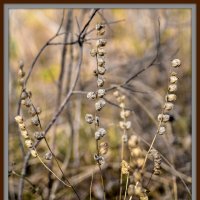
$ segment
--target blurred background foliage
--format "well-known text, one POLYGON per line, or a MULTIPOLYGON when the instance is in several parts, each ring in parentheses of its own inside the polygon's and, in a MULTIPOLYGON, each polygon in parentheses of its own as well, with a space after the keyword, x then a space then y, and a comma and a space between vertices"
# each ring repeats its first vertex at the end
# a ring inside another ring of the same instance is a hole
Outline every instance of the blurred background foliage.
MULTIPOLYGON (((126 101, 127 107, 134 111, 131 116, 132 128, 129 134, 136 133, 146 141, 150 143, 157 127, 153 121, 161 110, 166 92, 170 61, 174 58, 178 58, 182 61, 182 65, 178 72, 179 79, 176 104, 173 113, 174 120, 171 126, 174 134, 159 137, 155 145, 164 156, 169 160, 173 154, 175 168, 189 177, 191 176, 191 74, 192 70, 191 61, 191 9, 103 9, 94 18, 89 29, 94 28, 97 22, 109 22, 121 20, 117 23, 106 25, 106 37, 108 41, 106 48, 106 64, 107 68, 105 88, 118 84, 126 80, 133 74, 150 63, 155 55, 159 34, 158 19, 160 23, 160 47, 157 61, 158 65, 153 66, 131 81, 129 85, 134 92, 123 89, 122 91, 127 97, 126 101)), ((14 170, 20 173, 23 165, 23 156, 19 146, 18 129, 14 120, 17 110, 20 91, 17 81, 18 61, 23 60, 25 64, 24 68, 27 72, 34 58, 44 43, 56 33, 62 17, 62 9, 18 9, 9 11, 9 146, 9 166, 14 163, 14 170)), ((83 199, 89 199, 89 186, 91 179, 91 167, 95 165, 93 158, 95 151, 94 133, 84 119, 85 113, 92 113, 94 109, 90 102, 86 99, 86 95, 74 94, 67 107, 58 118, 55 138, 53 138, 55 129, 53 127, 46 136, 51 145, 55 139, 55 152, 61 164, 65 166, 65 173, 76 186, 83 199)), ((61 65, 62 49, 61 45, 47 47, 37 62, 27 86, 28 90, 32 91, 32 99, 35 105, 42 107, 41 121, 44 129, 56 111, 57 83, 61 65)), ((119 108, 108 103, 101 113, 102 122, 109 132, 104 140, 108 142, 110 147, 105 161, 111 166, 120 161, 119 148, 121 140, 121 133, 118 126, 119 116, 119 108)), ((89 40, 84 46, 83 62, 76 90, 91 91, 96 87, 93 71, 95 64, 95 59, 90 56, 90 48, 95 45, 96 40, 89 40)), ((165 170, 160 177, 154 179, 149 187, 150 193, 150 199, 158 199, 169 200, 173 199, 172 174, 165 170)), ((37 159, 30 158, 27 177, 36 185, 41 188, 45 198, 48 192, 48 173, 37 159)), ((63 86, 62 99, 66 96, 68 79, 73 79, 78 57, 78 48, 75 44, 73 47, 67 46, 67 51, 65 71, 63 86), (68 72, 70 56, 69 51, 73 51, 74 62, 72 64, 72 74, 68 78, 68 72)), ((116 199, 119 170, 104 169, 106 189, 110 195, 108 199, 116 199)), ((85 24, 91 11, 90 9, 73 9, 72 15, 73 21, 73 29, 69 36, 75 38, 79 31, 76 18, 81 28, 85 24)), ((18 188, 19 178, 12 175, 9 179, 9 196, 11 200, 16 199, 18 188)), ((93 191, 93 199, 101 199, 102 191, 98 173, 94 174, 93 191)), ((53 199, 75 199, 71 191, 59 186, 53 199)), ((188 193, 178 177, 176 180, 177 186, 178 199, 187 199, 188 193)), ((30 185, 25 182, 24 199, 39 199, 38 195, 31 192, 30 185)), ((38 148, 42 155, 48 150, 42 141, 38 148)), ((111 91, 106 97, 111 102, 116 103, 111 91)), ((61 32, 65 31, 65 24, 67 20, 67 12, 66 12, 63 26, 61 32)), ((96 38, 94 31, 87 38, 96 38)), ((60 36, 53 41, 62 41, 64 37, 60 36)), ((148 148, 145 143, 142 143, 144 149, 148 148)), ((191 183, 186 182, 186 183, 191 190, 191 183)), ((58 170, 54 162, 54 171, 58 170)))

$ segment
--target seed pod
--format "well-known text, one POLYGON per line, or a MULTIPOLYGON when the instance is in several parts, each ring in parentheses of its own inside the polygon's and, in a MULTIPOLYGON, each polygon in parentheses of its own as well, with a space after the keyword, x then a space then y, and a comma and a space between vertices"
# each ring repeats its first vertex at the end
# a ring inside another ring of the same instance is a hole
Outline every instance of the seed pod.
POLYGON ((107 142, 101 142, 99 146, 99 151, 101 155, 103 155, 107 154, 108 150, 108 146, 109 147, 107 142))
POLYGON ((161 126, 158 131, 159 135, 163 135, 165 133, 166 129, 164 126, 161 126))
POLYGON ((105 60, 104 59, 100 57, 99 59, 98 57, 97 63, 98 61, 98 66, 102 66, 101 67, 105 66, 105 60))
POLYGON ((28 148, 32 148, 33 147, 33 143, 32 143, 31 139, 27 139, 25 140, 25 144, 28 148))
POLYGON ((101 138, 100 132, 96 131, 95 134, 95 140, 100 140, 101 138))
POLYGON ((101 98, 105 95, 105 89, 99 89, 97 92, 98 97, 101 98))
POLYGON ((142 152, 140 148, 139 147, 135 147, 130 150, 132 158, 133 157, 138 157, 142 156, 142 152))
POLYGON ((137 162, 137 164, 138 168, 142 167, 144 162, 144 158, 138 158, 136 162, 137 162))
POLYGON ((164 105, 164 110, 165 112, 168 111, 172 110, 174 106, 174 104, 169 102, 166 102, 164 105))
POLYGON ((165 101, 171 102, 175 102, 176 100, 176 95, 174 94, 168 94, 165 99, 167 100, 165 101))
POLYGON ((36 150, 32 149, 31 149, 30 151, 32 156, 35 158, 39 155, 37 153, 36 150))
POLYGON ((130 116, 130 111, 128 110, 124 111, 123 109, 120 113, 120 117, 123 119, 124 119, 130 116))
POLYGON ((178 79, 175 75, 171 75, 173 76, 170 76, 169 81, 171 84, 175 83, 179 80, 178 79))
POLYGON ((180 66, 181 65, 181 61, 178 59, 174 59, 173 61, 172 59, 171 66, 175 68, 180 66))
POLYGON ((97 31, 101 30, 105 28, 105 25, 100 23, 96 24, 96 28, 95 26, 96 30, 99 30, 97 31))
POLYGON ((122 138, 123 143, 127 143, 128 139, 127 135, 125 133, 124 135, 123 133, 122 138))
POLYGON ((18 123, 20 130, 26 130, 26 127, 24 123, 20 123, 19 125, 18 123))
POLYGON ((22 78, 25 76, 25 72, 21 69, 19 69, 18 74, 19 77, 22 78))
POLYGON ((26 100, 21 100, 21 104, 25 106, 26 104, 26 100))
POLYGON ((116 97, 120 96, 119 95, 119 91, 115 91, 114 93, 113 91, 113 95, 116 97))
POLYGON ((45 159, 47 160, 51 160, 52 158, 52 153, 51 152, 47 152, 44 156, 45 159))
POLYGON ((170 115, 166 114, 159 114, 158 117, 158 121, 164 122, 168 122, 170 118, 170 115))
POLYGON ((120 106, 121 109, 122 107, 124 109, 125 108, 125 104, 123 103, 124 102, 120 103, 119 107, 120 106))
POLYGON ((104 137, 102 136, 106 135, 107 132, 106 131, 104 128, 99 128, 98 131, 99 132, 101 137, 104 137))
POLYGON ((173 71, 171 72, 171 76, 177 76, 177 73, 173 71))
POLYGON ((97 31, 97 35, 104 35, 105 33, 105 29, 100 29, 102 30, 97 31))
POLYGON ((138 144, 139 140, 137 136, 135 135, 131 135, 130 139, 128 141, 128 145, 130 149, 136 147, 138 144))
POLYGON ((26 107, 30 107, 32 104, 30 97, 29 99, 28 97, 25 101, 25 105, 26 107))
POLYGON ((95 57, 97 53, 97 50, 95 49, 91 49, 90 54, 92 57, 95 57))
POLYGON ((21 99, 23 99, 23 100, 27 98, 28 96, 27 92, 25 91, 23 91, 21 95, 21 99))
POLYGON ((130 167, 126 161, 124 160, 122 160, 121 165, 121 170, 122 174, 129 174, 129 171, 130 167))
POLYGON ((23 117, 19 115, 15 117, 15 121, 20 124, 24 123, 23 122, 23 117))
POLYGON ((32 117, 31 122, 32 120, 33 125, 37 126, 41 123, 39 123, 39 119, 37 115, 36 115, 32 117))
POLYGON ((173 92, 177 91, 177 85, 175 84, 170 84, 168 88, 169 93, 170 92, 173 92))
POLYGON ((104 56, 105 55, 105 51, 104 48, 98 48, 97 53, 99 56, 104 56))
POLYGON ((97 81, 97 85, 98 87, 102 87, 104 84, 104 80, 103 79, 98 77, 97 81))
POLYGON ((97 98, 96 97, 96 93, 94 92, 88 92, 87 94, 87 98, 90 100, 97 98))
POLYGON ((104 107, 106 103, 105 100, 101 99, 99 101, 95 103, 95 108, 98 112, 99 111, 104 107))
POLYGON ((29 137, 27 130, 21 130, 21 135, 26 139, 30 138, 29 137))
POLYGON ((125 127, 127 130, 131 128, 131 121, 128 121, 125 123, 125 127))
POLYGON ((119 96, 117 99, 117 100, 119 103, 124 102, 125 98, 126 98, 125 95, 121 95, 123 96, 119 96))
POLYGON ((153 158, 154 160, 154 167, 153 171, 154 175, 160 175, 160 170, 161 162, 161 158, 159 152, 155 149, 151 149, 150 154, 153 158))
POLYGON ((102 47, 106 45, 107 41, 104 39, 101 39, 97 40, 96 46, 98 47, 102 47))
POLYGON ((98 69, 98 74, 103 75, 105 74, 106 70, 106 68, 99 66, 98 69))
POLYGON ((85 121, 90 124, 92 124, 94 120, 93 115, 91 114, 86 114, 85 117, 85 121))
POLYGON ((42 111, 40 107, 38 107, 37 106, 36 111, 38 115, 41 114, 42 111))
POLYGON ((45 135, 44 132, 36 132, 35 131, 34 136, 37 140, 39 140, 43 139, 45 135))
POLYGON ((33 105, 32 104, 29 108, 29 113, 33 116, 37 115, 36 114, 36 111, 33 105))

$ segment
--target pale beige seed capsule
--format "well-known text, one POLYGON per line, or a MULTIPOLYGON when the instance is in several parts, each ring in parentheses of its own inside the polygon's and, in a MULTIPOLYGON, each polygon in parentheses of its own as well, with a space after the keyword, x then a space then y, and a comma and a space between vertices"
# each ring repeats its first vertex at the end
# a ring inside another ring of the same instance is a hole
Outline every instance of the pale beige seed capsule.
POLYGON ((24 123, 23 122, 23 117, 19 115, 15 117, 15 121, 20 124, 24 123))
POLYGON ((164 126, 161 126, 159 129, 158 133, 160 134, 158 135, 163 135, 165 133, 166 129, 164 126))
POLYGON ((134 157, 138 157, 142 155, 142 152, 140 148, 138 147, 134 147, 136 148, 132 148, 131 151, 131 156, 134 157))
POLYGON ((32 156, 35 158, 38 156, 37 152, 33 149, 30 150, 32 156))
POLYGON ((37 115, 36 114, 36 111, 34 107, 32 105, 31 107, 30 105, 29 110, 28 112, 33 116, 37 115))
POLYGON ((97 85, 98 87, 102 87, 104 84, 104 80, 103 79, 98 77, 97 81, 97 85))
POLYGON ((52 153, 51 152, 47 152, 44 157, 46 160, 51 160, 52 158, 52 153))
POLYGON ((31 122, 32 120, 33 125, 37 126, 41 123, 39 123, 39 119, 37 115, 36 115, 32 117, 31 122))
POLYGON ((173 92, 177 91, 177 85, 175 84, 170 84, 168 88, 169 93, 170 92, 173 92))
POLYGON ((128 163, 124 160, 122 160, 121 164, 121 168, 122 174, 128 174, 129 172, 130 165, 129 167, 128 163))
POLYGON ((104 75, 106 71, 106 68, 105 68, 101 66, 98 67, 98 72, 100 75, 104 75))
POLYGON ((94 120, 93 115, 91 114, 86 114, 85 117, 85 121, 90 124, 92 124, 94 120))
POLYGON ((131 128, 131 121, 128 121, 125 123, 125 127, 127 130, 131 128))
POLYGON ((125 108, 125 104, 124 103, 120 103, 119 107, 120 105, 120 108, 125 108))
POLYGON ((120 121, 119 124, 119 125, 121 129, 125 129, 125 125, 124 121, 120 121))
POLYGON ((106 103, 105 100, 101 99, 99 101, 95 103, 95 108, 98 112, 99 111, 104 107, 106 103))
POLYGON ((144 162, 144 158, 138 158, 136 162, 137 162, 137 166, 139 167, 143 167, 142 166, 144 162))
POLYGON ((106 53, 104 49, 105 48, 98 48, 97 53, 99 56, 104 56, 106 53))
POLYGON ((25 145, 29 148, 32 148, 33 146, 33 144, 31 140, 30 139, 26 139, 25 141, 25 145))
POLYGON ((104 39, 101 39, 97 40, 96 46, 98 47, 102 47, 106 45, 107 41, 104 39))
POLYGON ((92 100, 96 99, 96 93, 94 92, 88 92, 87 94, 87 98, 90 100, 92 100))
POLYGON ((113 91, 113 95, 116 97, 120 96, 119 95, 119 91, 115 91, 114 93, 113 91))
POLYGON ((173 61, 172 59, 171 66, 175 68, 180 66, 181 65, 181 61, 178 59, 174 59, 173 61))
POLYGON ((166 102, 164 105, 164 111, 171 111, 173 109, 174 105, 174 104, 170 102, 166 102))
POLYGON ((97 92, 98 97, 101 98, 106 94, 105 89, 99 89, 97 92))
POLYGON ((26 104, 26 100, 21 100, 21 104, 25 106, 26 104))
POLYGON ((98 66, 102 66, 101 67, 105 66, 105 60, 104 59, 100 57, 99 59, 98 57, 97 63, 98 61, 98 66))
POLYGON ((178 78, 174 75, 173 75, 171 76, 170 76, 169 80, 171 84, 172 82, 172 84, 177 82, 178 80, 178 78))
POLYGON ((30 138, 29 137, 27 130, 21 130, 21 135, 26 139, 30 138))
POLYGON ((159 114, 158 117, 158 121, 165 122, 169 121, 170 117, 170 115, 166 114, 159 114))
POLYGON ((101 142, 99 146, 99 151, 101 155, 103 155, 107 154, 108 150, 109 147, 107 142, 101 142))
POLYGON ((20 123, 19 126, 20 130, 26 130, 26 127, 24 123, 20 123))
POLYGON ((18 74, 19 77, 22 78, 25 76, 25 72, 21 69, 19 69, 18 74))
POLYGON ((135 148, 138 144, 139 140, 137 136, 135 135, 131 135, 130 139, 128 141, 128 145, 130 149, 135 148))
POLYGON ((105 33, 105 29, 100 29, 102 30, 97 31, 97 35, 104 35, 105 33))
POLYGON ((26 99, 28 96, 27 92, 23 91, 21 95, 21 99, 26 99))
POLYGON ((95 27, 97 31, 99 31, 105 28, 105 25, 100 23, 98 23, 98 25, 97 23, 95 27))
POLYGON ((42 110, 40 107, 37 107, 36 110, 37 114, 41 114, 42 110))
POLYGON ((165 101, 171 102, 175 102, 176 100, 176 95, 174 94, 168 94, 165 99, 167 100, 165 101))
POLYGON ((97 50, 95 49, 91 49, 90 54, 92 57, 95 57, 97 53, 97 50))

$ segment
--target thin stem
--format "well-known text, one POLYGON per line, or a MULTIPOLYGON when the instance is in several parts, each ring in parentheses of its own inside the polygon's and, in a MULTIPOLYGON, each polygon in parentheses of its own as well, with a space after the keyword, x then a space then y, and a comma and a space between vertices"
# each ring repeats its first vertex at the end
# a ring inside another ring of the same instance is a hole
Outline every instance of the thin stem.
POLYGON ((128 187, 129 173, 127 174, 126 185, 124 197, 124 200, 126 200, 126 196, 128 187))
POLYGON ((90 187, 90 200, 93 199, 91 197, 92 193, 92 189, 93 181, 93 177, 94 175, 92 171, 92 175, 90 187))
POLYGON ((50 169, 42 160, 38 153, 37 152, 37 156, 39 160, 47 170, 51 172, 57 179, 67 187, 71 187, 72 186, 68 185, 63 181, 50 169))

